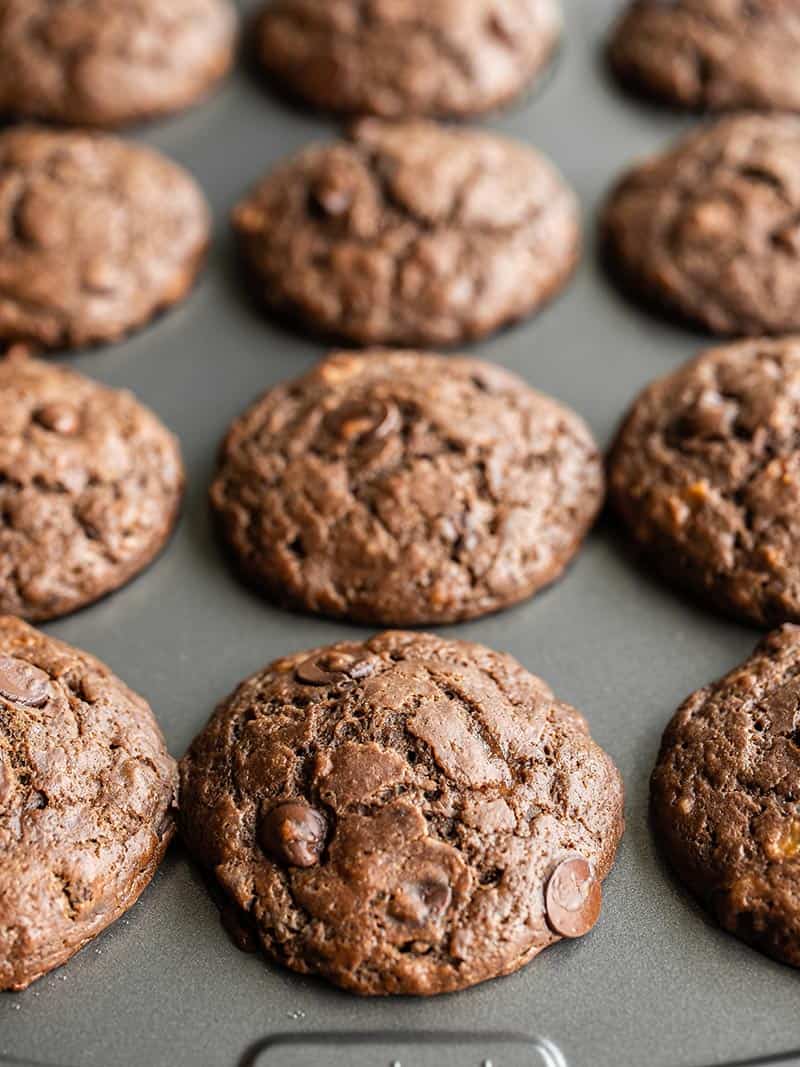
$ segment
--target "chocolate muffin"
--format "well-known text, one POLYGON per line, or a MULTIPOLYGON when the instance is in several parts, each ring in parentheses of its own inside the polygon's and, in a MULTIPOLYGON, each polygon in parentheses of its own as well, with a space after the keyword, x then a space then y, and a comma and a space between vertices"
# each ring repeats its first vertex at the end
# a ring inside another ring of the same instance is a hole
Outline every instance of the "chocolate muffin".
POLYGON ((424 121, 393 123, 365 119, 353 127, 348 141, 309 147, 271 172, 237 207, 232 220, 258 297, 271 309, 316 332, 361 344, 448 345, 479 337, 536 311, 565 285, 579 257, 580 235, 577 199, 551 165, 531 148, 485 131, 448 128, 424 121))
POLYGON ((210 216, 203 194, 187 172, 152 149, 99 134, 23 127, 0 132, 0 350, 20 342, 34 349, 70 348, 118 339, 184 297, 195 280, 209 242, 210 216))
POLYGON ((5 0, 0 8, 0 113, 85 126, 114 127, 186 108, 205 95, 230 68, 233 58, 236 23, 235 7, 227 0, 139 0, 123 3, 116 0, 5 0))
POLYGON ((615 27, 609 47, 610 63, 622 83, 656 100, 690 109, 726 110, 739 108, 800 110, 800 8, 791 0, 633 0, 615 27))
POLYGON ((800 967, 800 821, 798 817, 796 787, 800 770, 800 628, 789 624, 765 637, 748 660, 720 680, 696 692, 683 703, 665 732, 652 781, 652 813, 655 831, 676 872, 725 929, 778 960, 800 967))
POLYGON ((658 308, 719 334, 737 336, 787 333, 800 329, 800 230, 800 116, 744 114, 725 118, 689 134, 666 152, 632 168, 612 192, 603 219, 603 242, 610 265, 627 288, 658 308))
POLYGON ((647 558, 670 581, 693 592, 701 600, 763 626, 800 618, 800 339, 762 339, 711 350, 643 390, 623 423, 609 457, 609 490, 611 502, 647 558))
POLYGON ((134 904, 153 876, 175 831, 172 811, 178 773, 148 704, 125 686, 106 666, 89 655, 41 633, 12 617, 0 617, 0 989, 22 990, 39 977, 65 962, 134 904))
POLYGON ((165 544, 177 520, 185 477, 177 441, 155 416, 128 392, 108 388, 64 367, 35 360, 0 360, 0 610, 36 620, 50 619, 82 607, 125 583, 149 564, 165 544))
POLYGON ((245 578, 278 602, 291 607, 371 623, 410 625, 472 618, 521 601, 557 578, 574 556, 601 506, 604 489, 602 462, 588 428, 574 412, 532 389, 511 372, 473 359, 379 350, 335 354, 298 379, 271 389, 232 424, 222 447, 210 498, 223 533, 245 578))
POLYGON ((322 5, 314 0, 275 0, 266 6, 256 31, 256 48, 261 64, 278 85, 316 107, 333 111, 396 117, 413 115, 466 116, 483 112, 510 101, 541 73, 555 49, 562 28, 559 0, 470 0, 469 5, 453 0, 367 0, 336 0, 322 5))
POLYGON ((181 762, 181 827, 190 851, 214 877, 244 926, 257 937, 268 957, 302 973, 315 973, 359 995, 434 994, 459 989, 517 970, 562 937, 580 937, 589 931, 601 913, 601 882, 609 872, 623 828, 623 784, 610 758, 591 740, 585 719, 509 656, 479 646, 416 633, 390 632, 363 642, 346 642, 279 660, 247 680, 219 708, 181 762))

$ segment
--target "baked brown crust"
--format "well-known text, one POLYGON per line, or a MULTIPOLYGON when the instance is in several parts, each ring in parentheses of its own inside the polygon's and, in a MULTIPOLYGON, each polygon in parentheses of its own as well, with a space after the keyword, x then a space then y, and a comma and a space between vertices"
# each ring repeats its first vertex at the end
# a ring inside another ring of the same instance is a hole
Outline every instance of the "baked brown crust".
POLYGON ((93 657, 45 635, 10 616, 0 618, 0 989, 20 990, 65 961, 131 907, 152 878, 174 832, 172 809, 178 774, 149 706, 93 657))
POLYGON ((609 498, 646 556, 670 580, 725 611, 765 626, 800 619, 800 360, 800 338, 747 341, 710 350, 644 390, 623 423, 609 456, 609 498))
POLYGON ((609 872, 623 828, 623 784, 610 758, 591 740, 585 720, 512 658, 475 645, 417 633, 389 632, 362 643, 347 642, 281 659, 246 681, 219 708, 181 762, 181 827, 192 854, 210 871, 270 958, 302 973, 316 973, 353 992, 368 995, 442 993, 513 972, 559 938, 556 924, 573 936, 585 932, 597 918, 599 883, 609 872), (553 917, 548 919, 546 891, 555 869, 580 855, 592 873, 581 908, 559 882, 548 895, 553 917))
POLYGON ((800 11, 793 0, 662 0, 635 0, 627 9, 613 30, 608 53, 613 70, 626 86, 660 101, 694 110, 720 111, 744 108, 800 111, 800 11))
POLYGON ((162 423, 129 393, 105 387, 65 367, 32 359, 0 361, 0 611, 42 621, 76 610, 122 585, 149 564, 167 541, 178 518, 184 483, 184 473, 178 442, 162 423))
POLYGON ((652 781, 652 814, 655 832, 677 873, 726 929, 772 957, 800 967, 800 912, 797 889, 800 878, 800 821, 797 816, 796 785, 800 771, 799 721, 800 695, 800 628, 787 625, 765 637, 748 660, 720 680, 689 696, 666 730, 652 781))
POLYGON ((233 62, 236 27, 235 9, 228 0, 137 0, 120 4, 115 0, 5 0, 0 8, 0 113, 83 126, 116 127, 189 107, 202 97, 224 76, 233 62))
POLYGON ((266 306, 317 332, 358 343, 431 347, 449 345, 484 335, 538 310, 567 283, 580 255, 580 232, 577 199, 548 161, 528 147, 486 131, 448 128, 424 121, 388 123, 371 118, 354 125, 349 141, 310 147, 269 174, 235 209, 233 221, 245 262, 255 282, 257 294, 266 306))
POLYGON ((313 0, 276 0, 267 5, 256 29, 256 48, 264 69, 284 88, 322 110, 396 118, 413 115, 466 116, 481 113, 509 102, 540 74, 550 58, 560 37, 562 18, 557 0, 450 0, 331 0, 323 5, 313 0))
POLYGON ((601 506, 604 490, 602 462, 589 430, 576 413, 532 389, 513 373, 474 359, 378 350, 334 354, 301 378, 270 390, 231 426, 222 448, 210 498, 226 539, 246 578, 273 598, 292 607, 369 623, 414 625, 475 617, 522 600, 556 579, 574 556, 601 506))
POLYGON ((184 297, 201 267, 209 240, 210 214, 201 190, 186 171, 154 150, 100 134, 22 127, 0 132, 0 348, 19 342, 36 349, 70 348, 118 339, 184 297))
POLYGON ((800 186, 796 177, 800 167, 800 116, 743 114, 724 118, 691 133, 665 152, 634 167, 622 179, 609 197, 602 223, 603 242, 610 264, 629 289, 667 313, 680 316, 717 334, 739 336, 789 333, 800 330, 800 186))

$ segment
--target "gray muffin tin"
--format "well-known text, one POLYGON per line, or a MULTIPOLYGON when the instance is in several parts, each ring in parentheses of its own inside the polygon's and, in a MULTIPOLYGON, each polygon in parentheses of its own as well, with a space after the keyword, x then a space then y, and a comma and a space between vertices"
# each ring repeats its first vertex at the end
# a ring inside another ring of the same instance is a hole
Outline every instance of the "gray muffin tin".
MULTIPOLYGON (((703 1067, 734 1062, 800 1064, 800 1023, 798 974, 748 948, 713 925, 663 866, 647 825, 648 780, 663 728, 682 697, 743 659, 759 633, 697 609, 631 563, 618 532, 604 520, 562 582, 524 606, 442 632, 510 651, 589 717, 595 738, 614 756, 626 779, 628 828, 615 869, 606 884, 602 920, 584 940, 556 945, 516 975, 439 998, 361 1000, 242 953, 228 939, 200 876, 176 844, 138 905, 76 957, 20 994, 0 994, 0 1062, 81 1067, 341 1067, 479 1067, 703 1067)), ((284 653, 366 633, 355 626, 279 612, 238 583, 213 537, 206 496, 218 443, 228 423, 260 390, 309 368, 325 348, 269 321, 251 302, 238 275, 228 222, 231 205, 264 170, 309 141, 336 135, 337 125, 276 100, 242 61, 232 79, 209 102, 182 116, 135 132, 196 174, 213 205, 216 234, 208 267, 189 301, 125 343, 70 358, 72 366, 113 386, 132 388, 180 436, 190 477, 185 510, 177 535, 157 563, 128 587, 85 611, 46 627, 49 632, 99 656, 151 702, 173 753, 180 755, 221 698, 243 677, 284 653)), ((623 300, 596 262, 595 222, 598 208, 614 176, 632 160, 680 133, 692 121, 624 97, 607 77, 600 52, 617 0, 564 0, 568 22, 563 50, 541 89, 486 124, 539 146, 554 159, 581 196, 587 241, 583 263, 571 286, 542 316, 473 347, 474 354, 505 365, 584 414, 604 446, 628 403, 644 384, 692 355, 707 339, 657 319, 623 300)))

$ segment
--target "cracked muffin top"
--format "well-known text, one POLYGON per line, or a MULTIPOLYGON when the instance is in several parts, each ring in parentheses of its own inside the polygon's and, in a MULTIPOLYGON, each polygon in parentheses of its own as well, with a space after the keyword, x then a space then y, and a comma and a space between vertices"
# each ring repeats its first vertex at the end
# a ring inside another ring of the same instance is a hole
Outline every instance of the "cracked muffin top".
POLYGON ((442 126, 422 120, 392 123, 369 118, 354 125, 348 140, 310 147, 272 171, 237 207, 232 218, 244 258, 264 305, 307 328, 361 344, 448 345, 483 335, 537 310, 566 284, 580 253, 580 232, 577 199, 551 164, 530 147, 489 132, 442 126))
POLYGON ((613 31, 608 54, 613 68, 625 85, 661 101, 691 109, 726 110, 739 108, 800 110, 800 6, 793 0, 636 0, 625 12, 613 31))
POLYGON ((64 367, 31 359, 0 360, 0 611, 40 620, 52 618, 82 607, 124 583, 146 566, 164 545, 176 521, 183 489, 184 475, 178 442, 153 414, 129 393, 108 388, 64 367))
POLYGON ((668 857, 679 875, 727 930, 779 960, 800 967, 800 906, 797 889, 800 882, 800 820, 797 805, 797 784, 800 773, 800 627, 787 625, 764 638, 750 658, 722 679, 694 693, 683 703, 665 732, 652 781, 652 810, 654 826, 668 857))
POLYGON ((41 633, 12 617, 0 617, 0 989, 20 989, 64 962, 132 905, 151 879, 174 832, 172 810, 178 774, 149 706, 92 656, 41 633))
POLYGON ((210 497, 225 536, 245 576, 277 601, 315 612, 381 624, 406 625, 466 619, 496 610, 529 596, 559 576, 580 545, 602 504, 604 485, 601 459, 587 426, 572 410, 533 390, 513 373, 474 359, 405 352, 334 353, 302 377, 271 389, 232 424, 222 448, 210 497))
POLYGON ((201 98, 222 76, 232 64, 236 24, 235 8, 226 0, 58 0, 4 0, 0 8, 0 113, 85 126, 114 127, 184 108, 201 98))
POLYGON ((788 333, 800 328, 800 116, 747 114, 724 118, 689 134, 668 151, 634 167, 617 185, 608 202, 602 223, 604 243, 612 266, 632 290, 662 308, 718 334, 735 336, 788 333))
POLYGON ((400 117, 414 115, 466 116, 483 112, 512 100, 541 72, 555 49, 562 28, 559 0, 412 0, 329 0, 324 5, 314 0, 275 0, 266 7, 258 25, 256 45, 261 64, 280 86, 318 108, 349 113, 400 117))
POLYGON ((255 934, 269 957, 301 972, 316 973, 357 994, 433 994, 459 989, 518 969, 557 939, 585 935, 600 915, 601 882, 610 870, 623 827, 622 781, 610 758, 591 740, 585 719, 512 658, 477 645, 416 633, 388 632, 361 643, 347 642, 281 659, 248 679, 221 705, 181 762, 181 827, 191 852, 213 873, 245 929, 255 934))
POLYGON ((800 339, 762 339, 712 349, 645 389, 635 402, 612 447, 609 466, 609 494, 613 504, 644 551, 667 577, 729 612, 765 625, 800 619, 800 339))
POLYGON ((202 263, 209 238, 210 215, 202 193, 189 173, 156 151, 106 135, 21 126, 0 133, 0 351, 18 341, 34 349, 69 348, 115 340, 180 300, 190 288, 202 263))

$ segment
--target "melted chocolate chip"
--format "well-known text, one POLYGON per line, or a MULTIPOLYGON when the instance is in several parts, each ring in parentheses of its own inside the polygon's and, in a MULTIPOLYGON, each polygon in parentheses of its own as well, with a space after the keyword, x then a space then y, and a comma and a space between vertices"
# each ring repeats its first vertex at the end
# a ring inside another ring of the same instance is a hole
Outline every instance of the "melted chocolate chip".
POLYGON ((447 909, 451 901, 452 893, 450 886, 444 882, 431 879, 424 879, 417 882, 408 882, 396 891, 389 906, 389 913, 399 920, 421 926, 438 919, 447 909))
POLYGON ((547 921, 555 932, 566 938, 578 938, 589 932, 598 920, 601 911, 602 893, 600 882, 594 878, 590 864, 581 857, 572 857, 560 863, 552 873, 546 889, 546 903, 547 921))
POLYGON ((53 402, 40 407, 34 414, 35 421, 45 429, 64 436, 73 436, 79 428, 79 415, 71 405, 61 402, 53 402))
POLYGON ((261 847, 277 862, 283 865, 307 868, 317 864, 324 848, 327 824, 323 814, 302 801, 288 801, 280 804, 268 811, 261 821, 258 834, 261 847))
POLYGON ((365 399, 351 401, 328 413, 325 419, 325 427, 337 437, 348 442, 372 442, 384 439, 402 426, 402 418, 396 406, 381 400, 365 399))
POLYGON ((13 703, 36 707, 46 704, 50 690, 50 680, 47 674, 31 664, 17 658, 3 655, 0 659, 0 696, 13 703))
POLYGON ((295 668, 294 676, 296 680, 302 684, 319 686, 330 684, 336 681, 336 676, 321 667, 317 661, 313 659, 305 660, 295 668))
POLYGON ((678 441, 694 437, 704 439, 724 438, 730 434, 732 425, 736 416, 736 405, 711 390, 706 390, 700 395, 692 406, 678 418, 673 435, 678 441))
POLYGON ((333 652, 310 658, 300 663, 294 670, 295 679, 303 684, 318 686, 335 684, 346 678, 355 680, 371 673, 373 666, 369 660, 344 653, 333 652))

